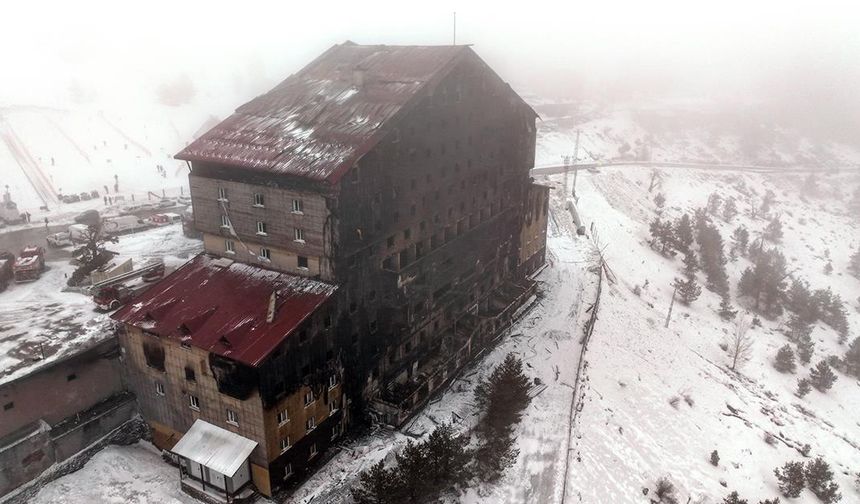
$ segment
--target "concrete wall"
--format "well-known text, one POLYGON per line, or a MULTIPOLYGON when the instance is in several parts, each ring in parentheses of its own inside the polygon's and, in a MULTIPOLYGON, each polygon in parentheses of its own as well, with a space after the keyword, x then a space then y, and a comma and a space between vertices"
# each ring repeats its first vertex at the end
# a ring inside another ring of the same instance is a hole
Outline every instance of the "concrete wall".
POLYGON ((111 337, 84 351, 40 368, 34 372, 4 384, 0 385, 0 437, 4 437, 26 425, 31 424, 41 419, 52 426, 73 415, 89 408, 124 389, 118 358, 118 346, 116 338, 111 337))
POLYGON ((52 428, 44 421, 40 420, 22 428, 0 440, 0 497, 38 477, 56 463, 61 463, 74 457, 100 441, 136 416, 136 407, 133 395, 121 393, 69 418, 52 428))

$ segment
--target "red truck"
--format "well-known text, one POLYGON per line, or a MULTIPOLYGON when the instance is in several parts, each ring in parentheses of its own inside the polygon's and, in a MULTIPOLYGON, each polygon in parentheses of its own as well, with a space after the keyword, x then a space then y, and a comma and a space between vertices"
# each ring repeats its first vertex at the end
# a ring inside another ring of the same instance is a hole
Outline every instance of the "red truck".
POLYGON ((23 249, 13 265, 14 282, 19 283, 38 280, 45 268, 44 255, 44 248, 37 246, 28 246, 23 249))

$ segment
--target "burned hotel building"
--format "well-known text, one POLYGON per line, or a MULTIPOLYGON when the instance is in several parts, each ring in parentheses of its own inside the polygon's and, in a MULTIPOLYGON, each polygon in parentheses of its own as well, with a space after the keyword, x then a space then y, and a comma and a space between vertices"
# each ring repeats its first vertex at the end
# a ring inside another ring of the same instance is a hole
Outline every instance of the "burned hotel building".
POLYGON ((368 419, 398 427, 504 329, 536 288, 531 276, 544 264, 549 188, 533 183, 529 174, 535 155, 535 112, 467 46, 363 46, 349 42, 334 46, 268 92, 239 107, 235 113, 183 149, 176 157, 188 162, 195 228, 203 235, 205 251, 116 313, 128 381, 159 447, 173 451, 179 461, 185 487, 239 496, 248 482, 266 496, 302 472, 352 424, 368 419), (236 464, 211 463, 210 443, 182 439, 222 439, 236 464))

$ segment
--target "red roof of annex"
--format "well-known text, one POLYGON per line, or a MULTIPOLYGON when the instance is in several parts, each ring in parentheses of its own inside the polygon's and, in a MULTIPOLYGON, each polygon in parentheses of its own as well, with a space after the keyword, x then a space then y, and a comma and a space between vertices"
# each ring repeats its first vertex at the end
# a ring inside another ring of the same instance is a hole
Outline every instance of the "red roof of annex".
POLYGON ((113 314, 112 318, 163 337, 175 338, 191 345, 255 367, 335 292, 336 287, 322 282, 202 254, 189 261, 113 314), (275 313, 271 322, 266 322, 271 296, 276 293, 275 313))
POLYGON ((429 83, 439 82, 465 53, 475 54, 466 46, 407 46, 361 45, 348 42, 332 47, 297 73, 290 76, 273 89, 238 108, 235 113, 200 137, 175 156, 182 160, 221 163, 244 168, 294 175, 319 181, 336 182, 362 156, 371 150, 384 135, 382 125, 393 117, 429 83))

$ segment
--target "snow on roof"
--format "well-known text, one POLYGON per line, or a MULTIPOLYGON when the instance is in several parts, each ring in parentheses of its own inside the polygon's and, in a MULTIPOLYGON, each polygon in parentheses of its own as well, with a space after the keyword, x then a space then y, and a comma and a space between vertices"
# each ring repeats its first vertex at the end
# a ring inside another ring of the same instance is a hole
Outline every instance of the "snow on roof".
POLYGON ((111 318, 161 336, 181 340, 189 344, 251 366, 256 366, 279 345, 334 293, 337 287, 319 281, 202 254, 192 259, 113 314, 111 318), (272 293, 275 293, 275 313, 271 323, 266 320, 272 293))
POLYGON ((267 93, 238 108, 235 113, 193 142, 175 157, 182 160, 221 163, 244 168, 295 175, 321 181, 336 182, 351 165, 373 148, 382 136, 381 127, 391 119, 429 83, 436 83, 444 77, 466 53, 475 54, 466 46, 408 46, 358 45, 348 42, 332 47, 297 73, 289 77, 267 93))
POLYGON ((217 472, 229 477, 233 476, 247 459, 258 443, 199 419, 198 419, 173 448, 172 452, 179 456, 187 458, 217 472))

